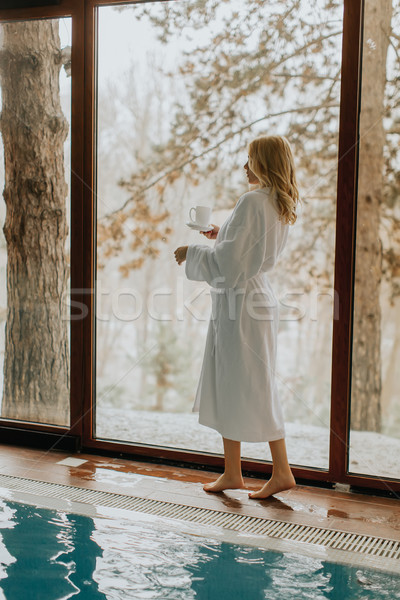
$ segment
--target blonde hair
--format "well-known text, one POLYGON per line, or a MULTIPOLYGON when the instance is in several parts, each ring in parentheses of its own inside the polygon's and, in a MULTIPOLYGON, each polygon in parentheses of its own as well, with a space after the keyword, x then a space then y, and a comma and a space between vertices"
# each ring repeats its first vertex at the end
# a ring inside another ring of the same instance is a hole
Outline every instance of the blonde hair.
POLYGON ((285 220, 285 222, 293 225, 297 219, 296 208, 300 198, 296 179, 293 155, 288 140, 282 136, 263 136, 255 139, 249 144, 248 151, 249 158, 248 163, 250 169, 255 175, 259 181, 258 187, 271 187, 276 192, 278 204, 280 212, 280 218, 285 220))

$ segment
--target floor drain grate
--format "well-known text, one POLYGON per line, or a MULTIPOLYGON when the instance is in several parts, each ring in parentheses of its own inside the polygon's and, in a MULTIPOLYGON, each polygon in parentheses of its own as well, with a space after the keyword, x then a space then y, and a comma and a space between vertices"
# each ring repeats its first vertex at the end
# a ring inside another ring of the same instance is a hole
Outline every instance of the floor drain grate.
POLYGON ((285 540, 309 543, 340 550, 344 550, 379 557, 394 559, 400 559, 400 542, 396 540, 341 531, 239 514, 203 508, 187 506, 163 501, 94 490, 4 475, 0 475, 0 487, 16 491, 42 496, 61 499, 90 504, 135 511, 207 525, 218 526, 226 529, 253 534, 264 535, 285 540))

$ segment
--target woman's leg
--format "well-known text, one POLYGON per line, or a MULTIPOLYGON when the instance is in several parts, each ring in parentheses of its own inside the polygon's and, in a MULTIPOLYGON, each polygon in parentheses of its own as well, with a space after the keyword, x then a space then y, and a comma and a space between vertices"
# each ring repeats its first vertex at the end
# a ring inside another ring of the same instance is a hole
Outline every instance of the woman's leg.
POLYGON ((269 442, 273 463, 272 476, 264 486, 259 490, 249 494, 249 498, 266 498, 271 495, 291 488, 296 485, 295 479, 290 468, 287 457, 285 439, 283 438, 278 440, 269 442))
POLYGON ((202 488, 206 491, 217 492, 227 489, 231 489, 244 488, 244 484, 242 476, 241 465, 241 442, 239 441, 231 440, 223 437, 225 464, 224 472, 215 482, 206 484, 202 488))

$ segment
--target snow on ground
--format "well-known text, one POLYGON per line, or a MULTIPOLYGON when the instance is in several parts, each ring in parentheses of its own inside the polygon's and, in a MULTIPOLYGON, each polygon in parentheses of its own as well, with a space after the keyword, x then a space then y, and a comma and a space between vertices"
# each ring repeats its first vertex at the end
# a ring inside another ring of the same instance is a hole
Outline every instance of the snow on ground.
MULTIPOLYGON (((198 423, 198 413, 177 413, 117 409, 98 406, 96 410, 96 437, 110 439, 212 453, 223 454, 222 438, 218 432, 198 423)), ((376 433, 355 431, 351 433, 350 458, 350 472, 400 478, 400 440, 376 433)), ((328 468, 329 446, 329 436, 326 428, 302 424, 286 423, 286 440, 289 462, 294 465, 328 468)), ((263 460, 271 460, 268 444, 242 442, 242 457, 263 460)))

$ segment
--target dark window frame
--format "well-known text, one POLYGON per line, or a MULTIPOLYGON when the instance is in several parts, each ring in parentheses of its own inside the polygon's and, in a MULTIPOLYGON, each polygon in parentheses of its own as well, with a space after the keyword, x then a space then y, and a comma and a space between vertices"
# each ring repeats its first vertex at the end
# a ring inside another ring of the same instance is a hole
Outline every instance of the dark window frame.
MULTIPOLYGON (((36 8, 0 10, 0 21, 72 16, 72 108, 71 141, 71 299, 86 306, 88 313, 85 319, 71 320, 71 428, 66 428, 0 419, 0 426, 17 430, 29 430, 43 436, 44 441, 48 433, 78 440, 82 451, 116 453, 143 460, 177 462, 199 467, 223 468, 223 459, 221 455, 142 444, 111 441, 93 437, 93 430, 95 382, 94 309, 96 199, 94 191, 96 162, 95 135, 96 115, 95 84, 96 62, 95 48, 97 24, 97 6, 121 4, 120 0, 61 0, 59 5, 36 8)), ((334 314, 339 314, 339 319, 333 321, 331 388, 330 445, 329 469, 298 466, 291 467, 298 481, 313 482, 318 485, 349 484, 353 489, 376 490, 389 494, 400 491, 400 480, 369 475, 349 474, 348 469, 352 342, 353 296, 354 280, 359 127, 362 45, 363 0, 344 0, 340 105, 334 284, 334 314)), ((242 460, 243 469, 250 474, 271 473, 273 464, 255 460, 242 460)), ((16 443, 23 443, 20 437, 16 436, 16 443)))

